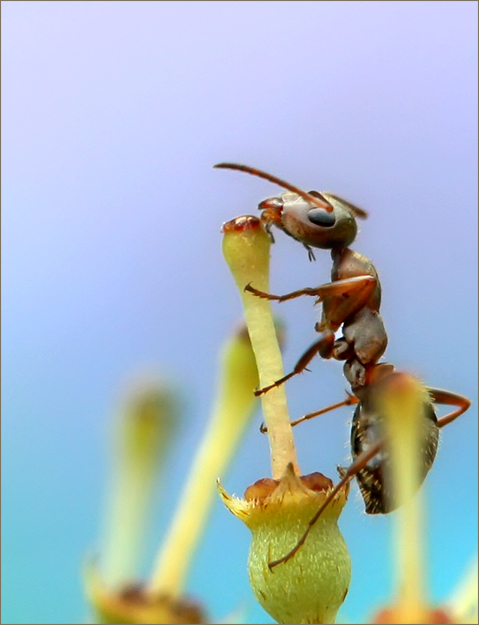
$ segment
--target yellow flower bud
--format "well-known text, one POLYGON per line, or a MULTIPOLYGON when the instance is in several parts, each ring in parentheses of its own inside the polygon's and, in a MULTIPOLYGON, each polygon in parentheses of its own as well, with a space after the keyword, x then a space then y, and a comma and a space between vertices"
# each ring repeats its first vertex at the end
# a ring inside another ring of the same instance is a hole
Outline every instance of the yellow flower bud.
POLYGON ((114 591, 106 587, 97 569, 93 563, 89 563, 85 572, 85 583, 90 603, 95 610, 96 622, 108 624, 137 624, 150 623, 178 625, 183 624, 198 624, 206 622, 206 618, 199 604, 186 598, 174 598, 165 593, 151 593, 144 587, 140 585, 129 585, 114 591))
POLYGON ((280 480, 266 479, 260 480, 246 490, 245 500, 233 498, 218 484, 218 489, 224 503, 232 513, 243 521, 252 532, 252 542, 249 555, 248 567, 251 586, 257 599, 264 609, 279 623, 334 623, 337 612, 347 595, 351 574, 351 565, 346 543, 336 523, 347 498, 347 488, 341 491, 324 511, 312 528, 304 544, 289 560, 270 568, 269 563, 285 556, 293 549, 308 527, 308 523, 325 500, 333 486, 332 481, 318 473, 302 477, 295 476, 291 464, 280 480))

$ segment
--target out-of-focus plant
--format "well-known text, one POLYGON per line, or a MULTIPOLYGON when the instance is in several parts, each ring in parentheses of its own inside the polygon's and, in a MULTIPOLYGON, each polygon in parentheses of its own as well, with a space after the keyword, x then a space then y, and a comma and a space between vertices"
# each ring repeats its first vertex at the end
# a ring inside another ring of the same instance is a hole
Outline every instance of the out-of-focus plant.
POLYGON ((215 405, 190 470, 189 476, 167 534, 161 542, 156 562, 149 580, 139 582, 136 567, 154 486, 160 477, 160 468, 170 447, 178 410, 169 387, 151 386, 132 396, 127 403, 127 409, 117 423, 114 444, 117 453, 115 485, 113 489, 106 544, 99 566, 90 562, 86 570, 86 591, 97 621, 101 623, 204 623, 207 618, 201 605, 185 597, 184 590, 191 562, 206 525, 215 498, 217 477, 224 474, 258 403, 252 391, 259 384, 256 363, 247 332, 242 326, 224 343, 220 356, 218 392, 215 405))
POLYGON ((164 477, 166 462, 178 432, 180 412, 177 396, 171 384, 151 377, 144 377, 128 391, 117 416, 110 425, 111 444, 111 474, 108 495, 106 522, 102 540, 101 568, 104 582, 113 588, 119 587, 137 577, 142 556, 143 543, 155 493, 164 477))
POLYGON ((384 421, 391 463, 391 489, 399 507, 395 515, 395 529, 394 546, 395 550, 396 596, 390 606, 380 609, 373 617, 372 623, 394 624, 405 623, 419 624, 462 623, 478 623, 477 559, 467 577, 450 600, 434 606, 428 598, 427 575, 424 553, 426 538, 424 528, 423 491, 416 492, 420 481, 422 454, 419 446, 420 436, 420 417, 426 389, 412 376, 405 374, 395 374, 378 393, 378 407, 384 415, 384 421))

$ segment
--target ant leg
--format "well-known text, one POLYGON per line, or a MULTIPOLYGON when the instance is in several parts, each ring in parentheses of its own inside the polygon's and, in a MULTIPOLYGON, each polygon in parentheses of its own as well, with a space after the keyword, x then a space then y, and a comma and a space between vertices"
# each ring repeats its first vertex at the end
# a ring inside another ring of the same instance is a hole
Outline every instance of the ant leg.
POLYGON ((275 295, 266 293, 258 290, 251 286, 251 283, 245 286, 244 290, 249 292, 258 297, 270 300, 275 300, 281 302, 298 297, 305 295, 318 296, 317 288, 306 288, 298 290, 282 296, 275 295))
POLYGON ((293 427, 308 420, 312 419, 316 417, 338 408, 345 406, 353 405, 359 403, 359 399, 353 395, 347 393, 347 398, 341 402, 332 405, 317 411, 309 413, 296 420, 291 422, 291 426, 293 427))
POLYGON ((315 258, 315 257, 314 253, 312 249, 308 244, 304 243, 303 244, 303 248, 304 246, 308 253, 308 258, 310 262, 317 260, 315 258))
POLYGON ((335 330, 345 323, 343 330, 344 336, 349 344, 362 337, 362 332, 368 330, 368 337, 372 333, 374 339, 376 330, 375 324, 371 322, 371 316, 378 315, 365 304, 369 304, 378 284, 376 278, 370 275, 364 275, 335 281, 318 288, 318 297, 315 303, 323 302, 323 316, 331 330, 335 330), (351 332, 351 327, 355 328, 359 325, 360 327, 352 341, 347 335, 346 331, 351 332), (352 327, 351 321, 355 320, 352 327))
POLYGON ((429 387, 425 387, 436 404, 458 406, 458 408, 438 419, 438 426, 441 428, 449 424, 465 412, 471 406, 471 401, 467 398, 461 395, 446 390, 429 387))
POLYGON ((318 297, 318 301, 322 301, 326 297, 345 295, 352 297, 353 293, 357 293, 356 298, 363 290, 367 291, 363 299, 367 300, 376 287, 377 281, 375 277, 368 274, 366 274, 345 279, 337 280, 325 284, 310 290, 315 291, 318 297))
POLYGON ((258 297, 282 302, 305 295, 314 296, 317 298, 315 304, 319 303, 323 301, 327 298, 331 298, 330 310, 328 317, 334 316, 335 325, 340 326, 345 319, 364 307, 377 285, 377 279, 370 275, 362 275, 346 279, 338 280, 316 287, 307 287, 281 296, 270 294, 257 290, 249 284, 245 286, 244 290, 249 292, 258 297), (334 300, 340 296, 344 296, 336 301, 334 300))
POLYGON ((342 478, 329 494, 326 499, 315 514, 310 520, 304 533, 291 551, 280 559, 267 563, 270 570, 278 565, 286 562, 294 556, 305 542, 311 530, 325 509, 332 501, 337 494, 360 470, 364 468, 369 461, 378 453, 383 443, 382 441, 378 441, 368 449, 358 456, 350 466, 342 470, 342 478))
MULTIPOLYGON (((344 406, 353 405, 360 402, 360 400, 351 394, 347 393, 347 398, 341 402, 334 404, 320 410, 307 414, 289 424, 293 427, 305 421, 316 417, 324 414, 328 412, 344 406)), ((264 422, 260 425, 260 433, 267 433, 268 430, 264 422)))
POLYGON ((292 372, 286 375, 269 386, 259 389, 254 392, 255 396, 259 396, 274 388, 279 386, 294 376, 304 371, 308 365, 316 355, 319 352, 322 356, 328 352, 328 346, 329 344, 333 345, 334 341, 334 334, 329 332, 328 332, 323 335, 307 349, 297 362, 292 372))

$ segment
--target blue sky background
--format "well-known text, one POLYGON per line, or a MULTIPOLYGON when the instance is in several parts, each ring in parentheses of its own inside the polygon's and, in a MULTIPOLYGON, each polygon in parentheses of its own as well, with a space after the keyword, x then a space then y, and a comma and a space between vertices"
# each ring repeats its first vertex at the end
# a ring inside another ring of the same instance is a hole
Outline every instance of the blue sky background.
MULTIPOLYGON (((86 616, 79 571, 86 552, 98 549, 106 482, 107 428, 125 384, 139 371, 161 369, 177 380, 185 395, 185 428, 169 464, 170 477, 149 542, 151 558, 165 529, 209 409, 215 384, 217 347, 241 315, 240 301, 221 254, 220 224, 236 215, 255 212, 258 201, 277 192, 271 184, 238 173, 212 170, 213 163, 230 160, 263 168, 307 189, 330 190, 368 209, 370 215, 352 247, 375 262, 383 284, 383 317, 390 337, 386 358, 430 384, 468 395, 475 403, 464 417, 443 431, 442 445, 424 490, 429 504, 427 546, 431 594, 435 601, 447 597, 477 550, 477 5, 471 2, 7 2, 2 2, 2 315, 3 623, 76 623, 86 616)), ((272 622, 251 596, 245 565, 249 543, 248 531, 219 504, 192 568, 188 590, 206 602, 216 621, 242 603, 247 606, 250 622, 272 622)), ((367 517, 355 488, 340 522, 353 558, 353 580, 343 611, 346 622, 365 620, 373 607, 387 600, 392 588, 390 519, 367 517)), ((297 429, 301 469, 335 475, 335 465, 347 462, 348 408, 297 429)), ((279 293, 327 282, 330 270, 330 254, 318 252, 316 263, 310 263, 303 248, 279 233, 272 254, 271 291, 279 293)), ((339 363, 316 360, 310 373, 288 383, 288 395, 292 418, 342 399, 346 385, 339 363)), ((259 414, 223 484, 240 495, 249 483, 270 474, 267 442, 258 432, 259 414)), ((280 306, 289 332, 284 365, 288 370, 313 339, 317 312, 307 298, 280 306)))

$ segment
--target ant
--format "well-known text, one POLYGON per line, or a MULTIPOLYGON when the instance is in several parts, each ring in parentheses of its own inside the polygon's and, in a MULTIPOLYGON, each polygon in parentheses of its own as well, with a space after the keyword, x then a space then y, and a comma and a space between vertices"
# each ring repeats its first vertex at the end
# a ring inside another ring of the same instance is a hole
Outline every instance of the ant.
POLYGON ((271 385, 255 391, 255 395, 259 396, 305 370, 318 352, 322 358, 333 358, 346 361, 343 370, 346 378, 353 388, 365 385, 366 366, 377 362, 387 347, 387 335, 379 311, 381 300, 381 287, 376 269, 370 260, 349 248, 357 233, 356 217, 365 218, 368 213, 333 194, 313 191, 307 193, 285 181, 257 169, 231 163, 221 163, 214 167, 240 170, 265 179, 287 188, 290 192, 263 201, 258 205, 263 212, 261 217, 267 231, 271 234, 271 226, 276 226, 303 244, 307 248, 311 260, 311 246, 323 249, 331 249, 333 264, 330 283, 314 288, 304 288, 282 296, 273 295, 259 291, 249 284, 244 288, 256 296, 281 302, 305 295, 316 297, 315 304, 322 302, 322 319, 315 327, 316 331, 322 333, 321 337, 310 346, 300 358, 291 372, 271 385), (335 340, 335 333, 342 325, 343 337, 335 340))
MULTIPOLYGON (((361 209, 333 194, 311 191, 307 193, 280 179, 257 169, 232 163, 222 163, 214 167, 240 170, 276 183, 291 192, 262 201, 259 205, 266 230, 270 233, 273 224, 303 244, 308 250, 309 258, 313 258, 311 246, 331 250, 333 265, 330 283, 314 288, 306 288, 281 296, 266 294, 248 285, 244 288, 256 296, 281 302, 304 295, 315 296, 323 305, 322 318, 315 329, 323 335, 300 358, 292 372, 269 386, 255 391, 259 396, 304 370, 318 352, 322 357, 346 361, 343 370, 352 390, 346 400, 310 414, 292 422, 292 426, 342 406, 357 404, 353 417, 350 437, 352 462, 348 468, 338 467, 341 479, 309 522, 306 530, 294 548, 281 559, 268 563, 271 569, 293 557, 303 544, 315 523, 340 490, 352 479, 356 477, 368 514, 388 513, 394 509, 394 502, 383 477, 389 467, 389 457, 384 451, 383 418, 375 405, 377 389, 403 374, 395 372, 394 366, 388 363, 377 363, 387 347, 387 335, 379 312, 381 296, 380 282, 375 268, 368 258, 349 249, 357 233, 356 217, 366 218, 367 214, 361 209), (343 337, 336 340, 334 334, 342 325, 343 337)), ((456 419, 470 407, 470 401, 464 396, 440 389, 425 387, 421 420, 421 434, 422 466, 418 486, 423 482, 435 459, 439 440, 439 430, 456 419), (453 405, 458 408, 437 420, 433 404, 453 405)))

